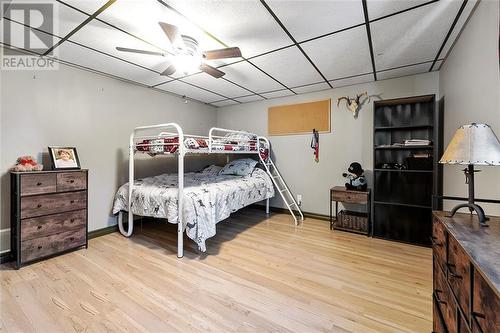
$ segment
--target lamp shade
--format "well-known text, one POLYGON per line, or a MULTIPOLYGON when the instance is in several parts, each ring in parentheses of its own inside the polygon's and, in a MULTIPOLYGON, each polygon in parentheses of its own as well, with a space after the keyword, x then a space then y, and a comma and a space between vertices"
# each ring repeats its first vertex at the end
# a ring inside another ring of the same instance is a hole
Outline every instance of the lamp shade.
POLYGON ((477 165, 500 165, 500 144, 499 140, 489 125, 472 123, 458 128, 446 149, 439 163, 448 164, 461 164, 466 165, 470 164, 477 165))

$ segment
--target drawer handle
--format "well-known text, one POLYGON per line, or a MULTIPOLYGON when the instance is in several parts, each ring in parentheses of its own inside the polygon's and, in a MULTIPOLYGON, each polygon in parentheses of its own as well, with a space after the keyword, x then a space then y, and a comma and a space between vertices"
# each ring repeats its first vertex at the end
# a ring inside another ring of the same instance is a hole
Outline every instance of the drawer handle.
POLYGON ((37 208, 41 208, 42 206, 42 204, 38 204, 37 207, 37 208))
POLYGON ((37 228, 39 231, 42 227, 42 225, 38 225, 37 228))
POLYGON ((38 183, 35 185, 40 186, 43 184, 41 182, 36 182, 38 183))
POLYGON ((458 279, 462 279, 462 276, 461 276, 457 274, 451 269, 455 267, 455 265, 453 264, 449 264, 448 262, 448 265, 447 263, 448 271, 451 277, 458 279))
POLYGON ((68 182, 70 183, 74 183, 74 180, 73 179, 68 182))
POLYGON ((71 200, 70 203, 73 204, 74 202, 74 200, 71 200))
POLYGON ((484 314, 476 312, 472 312, 472 315, 477 318, 484 319, 487 317, 484 314))
POLYGON ((41 250, 42 248, 42 246, 40 244, 37 248, 39 249, 37 250, 41 250))
POLYGON ((70 224, 71 223, 75 222, 75 218, 71 218, 70 220, 70 224))

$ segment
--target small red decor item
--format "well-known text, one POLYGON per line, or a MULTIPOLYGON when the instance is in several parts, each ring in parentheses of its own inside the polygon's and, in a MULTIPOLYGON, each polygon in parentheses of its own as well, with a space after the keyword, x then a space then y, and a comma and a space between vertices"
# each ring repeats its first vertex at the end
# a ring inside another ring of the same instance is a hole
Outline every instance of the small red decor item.
POLYGON ((39 164, 35 161, 34 157, 30 156, 22 156, 17 159, 15 166, 11 167, 11 171, 16 172, 38 171, 40 171, 43 169, 43 165, 39 164))

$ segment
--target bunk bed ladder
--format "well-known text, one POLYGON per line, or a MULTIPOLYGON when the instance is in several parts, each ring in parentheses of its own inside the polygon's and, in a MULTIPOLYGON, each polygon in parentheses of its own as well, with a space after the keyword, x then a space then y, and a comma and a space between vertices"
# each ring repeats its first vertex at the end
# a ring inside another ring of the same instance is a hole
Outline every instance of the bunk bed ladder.
POLYGON ((295 225, 299 224, 298 216, 300 218, 300 222, 304 220, 303 214, 293 195, 286 184, 279 171, 272 160, 270 156, 265 160, 263 160, 261 154, 259 154, 260 161, 264 166, 268 175, 270 176, 273 183, 284 202, 294 219, 295 225), (296 211, 298 213, 297 217, 296 211))

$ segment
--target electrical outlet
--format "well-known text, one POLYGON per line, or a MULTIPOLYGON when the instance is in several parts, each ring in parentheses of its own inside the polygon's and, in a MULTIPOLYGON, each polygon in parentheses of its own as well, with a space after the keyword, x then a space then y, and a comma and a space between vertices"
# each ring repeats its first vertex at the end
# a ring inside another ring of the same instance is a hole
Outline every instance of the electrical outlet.
POLYGON ((302 196, 303 195, 299 194, 297 196, 297 202, 299 206, 301 205, 302 201, 302 196))

